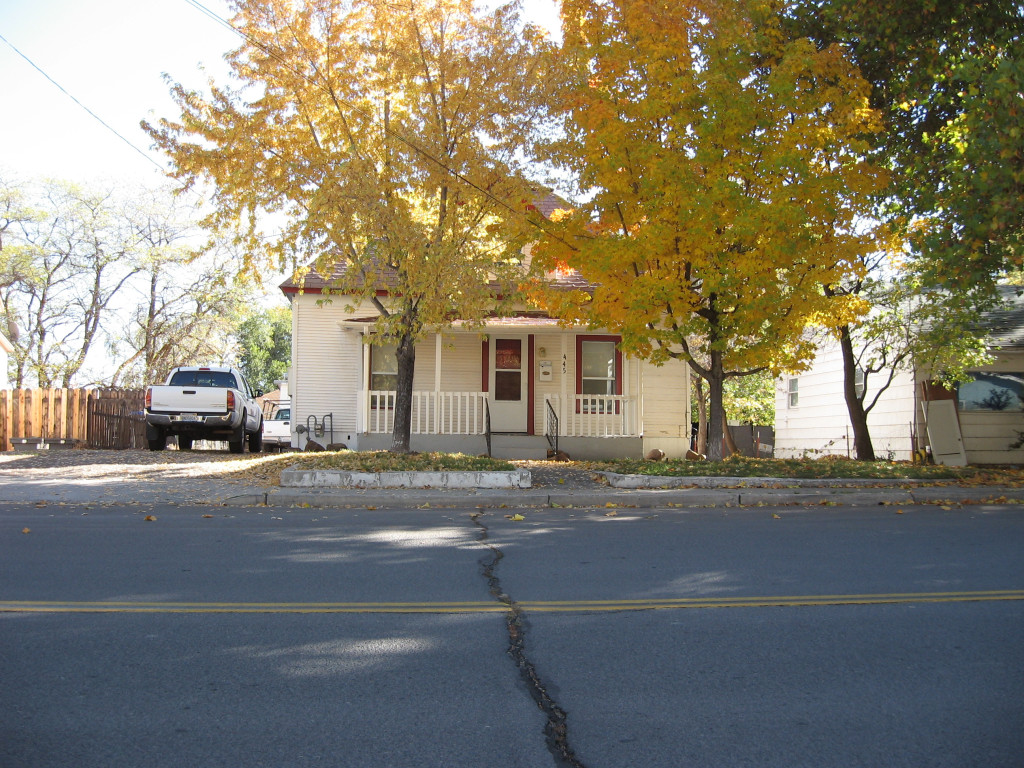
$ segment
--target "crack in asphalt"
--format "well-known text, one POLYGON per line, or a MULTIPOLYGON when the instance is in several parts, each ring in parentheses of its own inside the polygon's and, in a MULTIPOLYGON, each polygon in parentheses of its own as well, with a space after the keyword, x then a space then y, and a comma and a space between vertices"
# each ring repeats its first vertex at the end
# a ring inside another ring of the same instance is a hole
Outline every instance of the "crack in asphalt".
POLYGON ((547 745, 558 765, 570 768, 585 768, 584 764, 577 758, 569 744, 567 714, 549 694, 534 665, 527 655, 525 639, 526 631, 525 617, 521 608, 503 589, 496 570, 504 556, 503 551, 489 541, 489 530, 480 519, 483 513, 471 514, 472 521, 481 530, 478 540, 490 550, 491 557, 480 558, 481 573, 486 579, 490 595, 507 607, 506 624, 509 640, 507 652, 515 664, 523 681, 535 703, 547 718, 544 730, 547 745))

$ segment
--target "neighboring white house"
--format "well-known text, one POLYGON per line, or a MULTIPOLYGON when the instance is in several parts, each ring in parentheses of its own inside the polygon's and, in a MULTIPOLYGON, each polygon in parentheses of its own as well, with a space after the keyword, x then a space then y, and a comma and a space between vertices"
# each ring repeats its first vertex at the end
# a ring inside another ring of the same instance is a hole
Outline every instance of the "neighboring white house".
MULTIPOLYGON (((1024 448, 1010 448, 1024 429, 1024 301, 1015 287, 1000 286, 1005 308, 985 315, 983 327, 995 362, 975 372, 975 380, 959 386, 954 394, 928 383, 927 371, 900 371, 867 418, 877 459, 909 460, 916 450, 930 450, 937 459, 948 454, 947 463, 956 463, 954 442, 959 438, 961 455, 970 465, 1024 464, 1024 448)), ((843 368, 837 341, 822 346, 809 372, 779 378, 776 391, 775 456, 782 458, 834 454, 854 456, 853 434, 843 394, 843 368)), ((869 399, 882 374, 876 374, 867 381, 869 399)))
POLYGON ((9 382, 8 371, 9 356, 14 352, 14 348, 10 341, 2 334, 0 334, 0 389, 4 389, 10 386, 9 382))
MULTIPOLYGON (((411 448, 417 451, 443 450, 508 458, 544 458, 554 445, 573 458, 640 457, 656 447, 672 458, 684 455, 689 446, 690 420, 688 366, 675 360, 659 367, 623 355, 618 347, 619 337, 603 332, 563 327, 545 314, 523 306, 503 316, 489 317, 482 328, 465 329, 459 323, 433 334, 416 348, 411 448)), ((311 438, 322 444, 339 443, 360 451, 391 447, 397 366, 393 348, 364 343, 379 312, 367 301, 346 312, 354 297, 334 296, 330 303, 320 302, 323 279, 307 276, 302 292, 291 280, 280 287, 292 302, 292 339, 291 382, 293 445, 301 448, 311 438)), ((386 275, 377 294, 386 296, 386 275)))
MULTIPOLYGON (((784 376, 777 381, 775 405, 775 458, 815 457, 825 455, 855 456, 853 432, 843 393, 843 365, 838 342, 833 340, 820 345, 811 370, 802 373, 784 376)), ((920 426, 916 413, 914 374, 910 372, 898 372, 891 385, 867 417, 876 457, 909 460, 916 446, 915 440, 920 426)), ((868 388, 882 376, 868 377, 868 388)))

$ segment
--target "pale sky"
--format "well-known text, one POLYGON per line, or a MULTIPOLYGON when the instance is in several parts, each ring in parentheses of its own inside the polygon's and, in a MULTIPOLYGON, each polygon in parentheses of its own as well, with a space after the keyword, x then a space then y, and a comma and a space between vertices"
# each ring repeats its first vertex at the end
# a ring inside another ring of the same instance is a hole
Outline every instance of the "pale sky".
MULTIPOLYGON (((0 0, 0 35, 9 42, 0 41, 0 175, 25 180, 48 177, 79 181, 114 180, 158 186, 162 178, 161 170, 101 124, 100 119, 164 168, 164 159, 150 148, 150 139, 139 127, 139 120, 178 116, 161 74, 166 73, 187 86, 201 88, 207 80, 201 66, 223 83, 226 71, 222 55, 240 44, 237 35, 184 0, 0 0), (39 68, 98 117, 86 111, 31 65, 39 68), (11 44, 32 61, 32 65, 11 48, 11 44)), ((539 24, 558 25, 554 0, 527 0, 525 15, 539 24)), ((220 18, 230 18, 225 0, 198 0, 220 18)))

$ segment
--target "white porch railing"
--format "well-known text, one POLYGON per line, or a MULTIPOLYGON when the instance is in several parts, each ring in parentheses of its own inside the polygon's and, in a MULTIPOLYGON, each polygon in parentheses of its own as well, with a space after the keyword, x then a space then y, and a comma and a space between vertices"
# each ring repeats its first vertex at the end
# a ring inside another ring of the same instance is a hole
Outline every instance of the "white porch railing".
MULTIPOLYGON (((454 392, 414 391, 412 401, 411 434, 483 435, 486 429, 485 419, 487 394, 482 392, 454 392)), ((396 391, 370 391, 361 392, 361 432, 386 434, 393 432, 396 391)))
MULTIPOLYGON (((564 403, 558 395, 545 395, 545 402, 549 402, 558 418, 560 437, 639 437, 637 398, 632 396, 574 395, 568 397, 564 403)), ((487 392, 453 392, 413 391, 411 433, 420 434, 482 435, 486 433, 487 392)), ((360 392, 360 428, 364 433, 388 434, 393 431, 396 393, 392 391, 369 391, 360 392)))
POLYGON ((550 403, 558 419, 561 436, 572 437, 639 437, 639 426, 637 414, 637 398, 633 396, 573 395, 568 397, 563 408, 562 397, 555 395, 547 395, 544 400, 550 403))

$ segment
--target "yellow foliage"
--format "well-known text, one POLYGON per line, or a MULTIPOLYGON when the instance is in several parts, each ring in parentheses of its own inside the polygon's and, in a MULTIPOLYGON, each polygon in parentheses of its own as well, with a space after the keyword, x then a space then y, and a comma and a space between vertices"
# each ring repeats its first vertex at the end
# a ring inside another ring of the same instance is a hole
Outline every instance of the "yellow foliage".
POLYGON ((478 318, 493 306, 489 279, 512 280, 514 256, 532 233, 529 210, 534 190, 511 170, 510 162, 530 141, 529 122, 551 98, 550 68, 551 44, 518 23, 513 6, 477 13, 471 0, 437 0, 400 4, 384 0, 238 0, 233 22, 246 41, 227 57, 237 83, 230 88, 212 83, 207 95, 174 85, 172 92, 181 111, 180 119, 145 127, 173 161, 176 176, 189 183, 209 183, 213 191, 211 227, 234 231, 251 270, 297 262, 330 277, 343 262, 354 266, 331 292, 375 295, 375 281, 387 276, 401 304, 381 326, 401 324, 411 332, 446 323, 454 317, 478 318), (261 237, 262 218, 269 215, 281 237, 261 237))
POLYGON ((547 237, 537 247, 539 264, 563 261, 599 287, 584 308, 548 296, 546 307, 621 333, 626 350, 658 360, 673 356, 689 360, 714 385, 724 373, 765 367, 775 371, 803 366, 812 349, 804 337, 807 325, 853 321, 865 308, 860 300, 829 296, 824 289, 860 274, 864 254, 879 249, 875 232, 865 231, 874 196, 889 184, 886 173, 865 159, 863 137, 879 129, 879 115, 868 107, 869 86, 837 45, 820 51, 808 40, 787 38, 777 2, 723 3, 695 0, 667 4, 629 0, 564 0, 565 60, 577 65, 571 95, 563 101, 566 135, 561 154, 596 195, 566 220, 557 237, 575 244, 569 251, 547 237))

